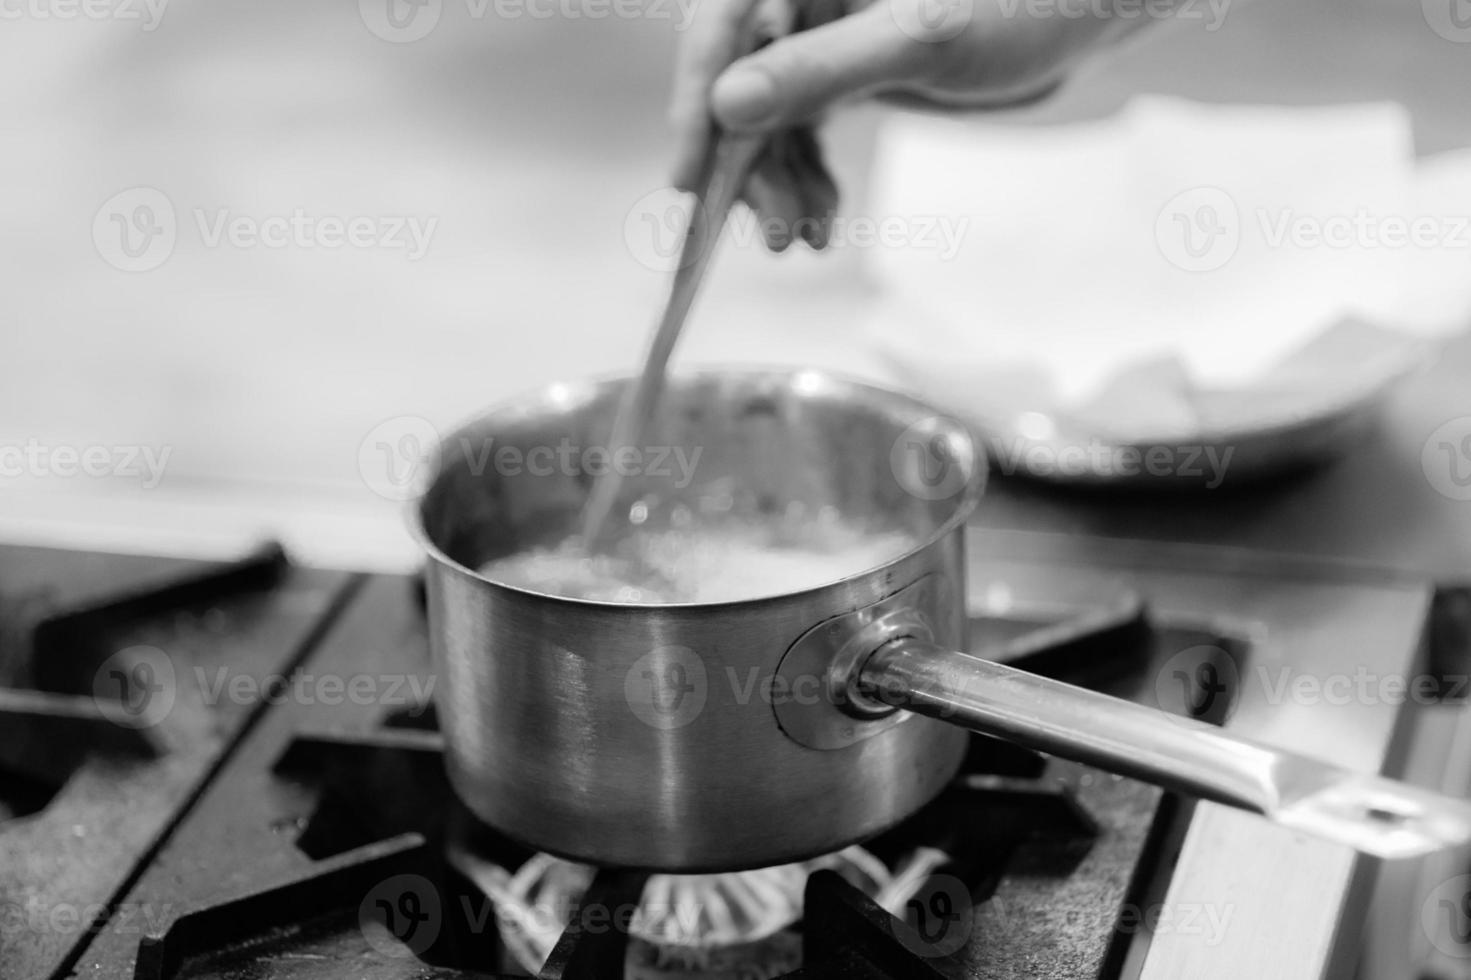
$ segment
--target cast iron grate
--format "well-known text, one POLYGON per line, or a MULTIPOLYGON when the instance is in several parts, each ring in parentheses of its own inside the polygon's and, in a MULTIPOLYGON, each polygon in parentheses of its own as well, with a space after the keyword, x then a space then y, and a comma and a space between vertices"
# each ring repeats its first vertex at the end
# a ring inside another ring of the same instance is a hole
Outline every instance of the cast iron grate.
POLYGON ((24 548, 0 548, 0 849, 8 858, 0 867, 0 906, 13 911, 0 935, 0 960, 7 975, 44 978, 65 975, 79 947, 115 914, 117 897, 249 720, 251 705, 204 703, 189 685, 188 667, 219 657, 238 671, 258 676, 285 668, 306 649, 348 576, 292 571, 281 548, 272 542, 235 561, 213 566, 179 560, 86 554, 24 548), (153 714, 132 714, 155 696, 170 706, 153 714), (165 664, 167 677, 153 673, 165 664))
MULTIPOLYGON (((136 955, 135 980, 243 980, 267 962, 282 979, 338 976, 320 964, 349 960, 354 980, 498 975, 508 964, 481 892, 451 867, 445 856, 452 839, 502 867, 517 868, 531 853, 479 823, 458 805, 444 778, 434 715, 425 704, 378 713, 367 726, 341 715, 333 731, 303 731, 299 718, 272 717, 280 749, 269 760, 272 775, 306 800, 293 821, 261 814, 252 819, 288 826, 296 849, 311 860, 265 885, 224 898, 206 896, 188 912, 143 940, 136 955)), ((963 775, 932 804, 864 847, 889 864, 920 846, 935 847, 949 856, 896 918, 837 875, 813 875, 801 931, 805 965, 793 977, 903 977, 976 975, 975 950, 992 945, 997 936, 982 936, 980 909, 1005 907, 1009 916, 1025 920, 1077 880, 1074 901, 1126 903, 1146 866, 1147 828, 1159 815, 1162 796, 1156 789, 1050 760, 1005 743, 975 735, 963 775), (1016 869, 1057 882, 1051 896, 1021 886, 1016 869)), ((622 978, 629 941, 626 919, 615 912, 635 906, 646 875, 605 869, 597 874, 539 975, 548 978, 622 978)), ((1033 633, 1005 646, 1010 661, 1054 674, 1095 668, 1155 639, 1139 603, 1129 602, 1046 634, 1046 643, 1033 633)), ((1087 935, 1073 935, 1063 955, 1092 962, 1095 977, 1118 959, 1119 934, 1105 922, 1087 935)), ((222 785, 220 820, 245 820, 260 801, 222 785)), ((363 635, 423 629, 416 612, 399 611, 393 626, 363 624, 363 635)), ((323 652, 322 661, 362 653, 349 640, 323 652)), ((987 976, 1026 976, 1004 962, 987 976)))
MULTIPOLYGON (((498 943, 472 908, 487 901, 444 860, 447 837, 460 833, 485 857, 514 867, 530 853, 486 828, 459 808, 442 777, 436 740, 415 729, 385 729, 362 736, 298 736, 275 765, 279 775, 318 786, 318 804, 295 842, 315 863, 300 875, 187 913, 139 943, 134 980, 248 976, 249 964, 316 957, 342 945, 342 933, 370 932, 374 968, 358 962, 353 977, 488 976, 498 964, 498 943), (399 972, 427 968, 450 973, 399 972)), ((1088 851, 1098 829, 1067 786, 1039 783, 1046 762, 1031 753, 978 737, 972 761, 986 768, 969 771, 934 803, 867 846, 881 860, 928 845, 951 855, 911 901, 905 919, 894 918, 836 875, 815 875, 808 887, 808 909, 803 931, 804 977, 853 976, 853 963, 862 960, 866 976, 931 976, 969 936, 971 907, 992 897, 1017 852, 1031 850, 1033 862, 1045 857, 1054 873, 1066 877, 1088 851), (998 776, 988 769, 1025 775, 998 776)), ((613 911, 634 907, 647 876, 633 871, 601 870, 539 976, 549 979, 622 978, 628 923, 613 911), (590 908, 605 913, 593 917, 611 928, 582 928, 590 908)))

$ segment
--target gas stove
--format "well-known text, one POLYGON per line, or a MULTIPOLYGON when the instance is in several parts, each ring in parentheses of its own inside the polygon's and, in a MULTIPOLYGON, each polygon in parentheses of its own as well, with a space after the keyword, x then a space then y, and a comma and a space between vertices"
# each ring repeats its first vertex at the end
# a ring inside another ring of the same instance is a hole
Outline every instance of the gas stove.
MULTIPOLYGON (((1343 848, 1304 839, 1248 815, 975 735, 963 773, 933 804, 879 837, 807 865, 734 876, 673 877, 585 867, 533 852, 479 823, 458 805, 443 776, 420 586, 415 578, 299 569, 272 545, 228 564, 0 547, 0 978, 180 978, 743 977, 1298 977, 1403 976, 1449 945, 1404 910, 1432 884, 1465 869, 1449 864, 1383 870, 1343 848)), ((1253 734, 1354 767, 1393 774, 1444 789, 1464 714, 1449 695, 1464 667, 1465 595, 1377 571, 1236 552, 975 530, 970 543, 971 648, 1022 667, 1253 734), (1368 672, 1379 678, 1431 678, 1436 697, 1324 699, 1335 678, 1368 672)))

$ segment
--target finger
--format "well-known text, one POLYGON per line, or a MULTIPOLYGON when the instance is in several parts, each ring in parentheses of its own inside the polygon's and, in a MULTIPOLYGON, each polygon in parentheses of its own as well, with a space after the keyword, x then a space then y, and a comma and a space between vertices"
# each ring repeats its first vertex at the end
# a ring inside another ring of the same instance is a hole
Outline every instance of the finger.
POLYGON ((747 34, 747 27, 761 0, 703 0, 695 12, 678 48, 669 114, 676 142, 672 185, 683 190, 693 189, 704 163, 711 124, 709 104, 710 89, 718 75, 743 53, 740 47, 747 34))
MULTIPOLYGON (((756 43, 752 45, 750 51, 776 38, 788 35, 799 28, 801 12, 797 4, 798 0, 759 0, 753 23, 753 30, 750 35, 756 43)), ((748 50, 737 52, 738 56, 750 53, 748 50)))
POLYGON ((954 111, 987 110, 999 108, 1021 108, 1052 98, 1065 82, 1065 77, 1056 73, 1025 85, 1008 88, 981 88, 957 92, 924 85, 901 88, 875 95, 875 99, 889 105, 920 113, 942 112, 953 115, 954 111))
POLYGON ((789 168, 796 176, 804 217, 799 226, 800 238, 815 250, 822 250, 829 243, 839 196, 837 185, 825 163, 815 133, 804 128, 789 133, 789 168))
POLYGON ((855 14, 775 41, 765 48, 735 62, 716 79, 710 96, 712 113, 722 125, 737 131, 762 132, 805 122, 838 98, 919 78, 932 66, 931 50, 902 31, 885 3, 877 3, 855 14))
POLYGON ((771 251, 782 252, 792 243, 794 231, 804 216, 802 197, 797 185, 797 179, 777 153, 766 153, 760 160, 747 180, 745 195, 754 210, 766 245, 771 251))

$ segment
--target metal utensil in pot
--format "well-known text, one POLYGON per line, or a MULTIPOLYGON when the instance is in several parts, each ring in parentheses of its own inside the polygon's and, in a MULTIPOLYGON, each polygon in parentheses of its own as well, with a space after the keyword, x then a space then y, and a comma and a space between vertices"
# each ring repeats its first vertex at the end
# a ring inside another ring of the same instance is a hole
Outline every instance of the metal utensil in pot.
POLYGON ((895 824, 935 796, 959 769, 971 729, 1264 814, 1272 820, 1382 856, 1409 856, 1471 840, 1471 805, 1375 776, 1352 772, 1193 722, 966 655, 964 523, 979 494, 983 468, 965 429, 906 396, 812 372, 725 371, 672 378, 639 475, 627 480, 625 505, 641 499, 698 512, 713 496, 761 511, 838 514, 855 525, 903 530, 915 545, 892 559, 811 589, 719 603, 641 604, 590 601, 542 594, 491 580, 475 570, 492 559, 557 540, 573 530, 592 477, 578 467, 530 466, 549 447, 606 447, 609 419, 629 380, 557 386, 486 414, 444 441, 432 483, 417 508, 417 531, 427 553, 430 626, 450 779, 468 806, 491 825, 542 850, 602 864, 680 871, 723 870, 778 864, 837 849, 895 824), (679 450, 699 463, 683 487, 653 466, 654 454, 679 450), (524 461, 521 467, 487 465, 490 447, 524 461))

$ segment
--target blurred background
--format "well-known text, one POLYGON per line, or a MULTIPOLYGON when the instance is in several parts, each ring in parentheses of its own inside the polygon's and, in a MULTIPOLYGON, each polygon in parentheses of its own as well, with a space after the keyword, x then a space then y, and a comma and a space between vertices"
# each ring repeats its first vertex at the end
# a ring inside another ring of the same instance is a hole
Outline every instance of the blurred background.
MULTIPOLYGON (((397 499, 375 468, 413 460, 401 437, 424 420, 441 431, 486 404, 549 381, 634 367, 665 281, 639 223, 665 183, 672 152, 664 101, 684 6, 644 2, 632 16, 479 0, 215 0, 5 0, 1 3, 0 252, 5 270, 0 446, 36 446, 64 466, 58 447, 94 452, 99 476, 5 468, 0 537, 110 549, 218 554, 273 533, 308 563, 401 568, 413 562, 397 499)), ((1309 105, 1395 100, 1409 108, 1417 154, 1471 145, 1471 117, 1465 112, 1471 33, 1448 30, 1436 0, 1242 0, 1209 32, 1198 21, 1163 25, 1115 55, 1088 64, 1048 103, 986 118, 1035 126, 1111 115, 1138 93, 1163 93, 1209 102, 1309 105)), ((1461 567, 1468 545, 1412 514, 1416 508, 1464 507, 1429 486, 1417 464, 1425 437, 1449 417, 1471 413, 1465 345, 1453 346, 1440 366, 1397 397, 1390 417, 1400 437, 1307 486, 1278 492, 1274 511, 1224 498, 1182 514, 1167 533, 1249 543, 1281 539, 1282 528, 1331 523, 1342 531, 1321 549, 1461 567), (1394 532, 1367 519, 1399 500, 1394 532), (1343 491, 1342 468, 1372 473, 1343 491)), ((883 379, 890 369, 858 331, 877 287, 854 251, 772 256, 752 244, 722 253, 677 361, 811 364, 883 379)), ((864 200, 884 110, 867 105, 835 113, 823 136, 849 206, 864 200)), ((1073 525, 1104 519, 1057 496, 1000 494, 988 520, 1073 525)), ((1108 516, 1110 529, 1150 534, 1143 512, 1108 516)))

